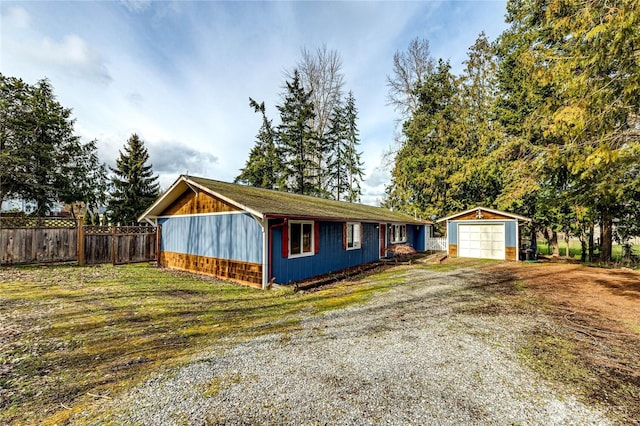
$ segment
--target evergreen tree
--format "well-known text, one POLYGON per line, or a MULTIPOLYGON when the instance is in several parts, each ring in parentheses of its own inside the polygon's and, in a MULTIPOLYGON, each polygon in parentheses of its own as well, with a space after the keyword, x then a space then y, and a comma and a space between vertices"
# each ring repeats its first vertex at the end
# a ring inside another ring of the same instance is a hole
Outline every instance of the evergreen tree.
POLYGON ((311 94, 302 87, 299 72, 295 70, 292 82, 286 81, 287 91, 284 96, 283 104, 278 106, 281 118, 281 123, 278 127, 278 149, 283 166, 283 176, 287 191, 295 193, 318 196, 324 193, 318 184, 317 168, 315 161, 319 156, 320 149, 317 137, 311 127, 311 121, 315 115, 313 105, 310 100, 311 94))
POLYGON ((36 205, 35 215, 43 215, 49 212, 53 203, 57 201, 69 204, 82 202, 89 206, 96 206, 102 202, 106 185, 106 167, 98 160, 96 142, 83 143, 73 130, 74 121, 71 116, 71 109, 65 108, 56 100, 51 83, 45 79, 32 86, 17 78, 0 75, 0 184, 0 194, 2 201, 11 197, 19 197, 27 201, 34 201, 36 205))
POLYGON ((481 33, 468 52, 468 59, 464 62, 465 68, 459 80, 459 110, 455 119, 453 131, 458 135, 457 156, 462 162, 461 167, 449 177, 452 201, 451 208, 457 211, 467 209, 478 205, 493 207, 502 187, 502 175, 504 170, 499 149, 503 136, 503 130, 492 114, 496 98, 495 86, 497 63, 493 48, 485 34, 481 33))
POLYGON ((109 201, 108 208, 112 222, 121 225, 135 225, 140 214, 157 198, 159 191, 158 176, 153 176, 152 164, 147 164, 149 157, 146 147, 137 134, 132 134, 124 147, 124 151, 119 151, 119 157, 116 161, 116 168, 110 168, 114 175, 111 180, 113 190, 109 201))
POLYGON ((20 147, 26 147, 30 140, 28 126, 25 119, 28 111, 27 103, 32 91, 31 87, 22 80, 12 77, 6 77, 0 73, 0 202, 8 198, 20 196, 26 197, 30 191, 27 183, 29 178, 28 166, 29 158, 20 147))
POLYGON ((282 183, 280 178, 282 166, 276 151, 275 138, 275 133, 272 127, 272 122, 266 117, 264 101, 259 104, 254 100, 250 98, 250 105, 255 111, 262 114, 263 122, 257 136, 256 145, 252 148, 247 161, 239 176, 235 180, 236 183, 241 183, 256 187, 271 189, 280 189, 282 183))
POLYGON ((352 92, 348 93, 345 107, 340 103, 335 106, 330 121, 330 126, 326 136, 328 144, 326 149, 328 153, 327 168, 327 175, 329 187, 334 199, 355 202, 359 201, 361 194, 360 184, 363 176, 363 164, 358 149, 360 141, 357 125, 357 110, 355 104, 355 99, 352 92))
POLYGON ((345 110, 341 103, 337 103, 334 107, 329 123, 329 128, 326 135, 326 146, 328 154, 326 176, 330 190, 334 199, 339 201, 343 199, 342 195, 348 192, 349 186, 346 145, 345 142, 347 140, 346 117, 345 110))
POLYGON ((353 93, 350 91, 347 96, 344 114, 346 137, 344 147, 348 180, 348 187, 346 195, 346 200, 350 202, 359 202, 362 193, 360 183, 362 182, 364 173, 363 168, 364 164, 361 159, 361 153, 358 149, 360 144, 359 133, 357 126, 357 110, 353 93))
POLYGON ((555 246, 555 233, 565 227, 565 202, 573 209, 574 228, 583 228, 579 219, 594 216, 581 214, 586 209, 593 208, 601 226, 601 260, 611 259, 612 225, 614 217, 626 218, 627 207, 634 198, 637 175, 635 166, 638 162, 638 118, 640 90, 636 52, 640 43, 640 7, 636 1, 622 1, 611 5, 593 0, 576 3, 557 1, 544 3, 520 0, 508 2, 508 18, 511 26, 501 37, 500 49, 503 53, 500 78, 503 99, 497 112, 515 138, 509 149, 520 156, 519 162, 527 167, 514 167, 521 172, 516 175, 503 198, 512 200, 522 182, 529 182, 530 194, 539 194, 528 204, 532 209, 532 216, 546 220, 555 246), (530 170, 529 176, 521 170, 530 170), (559 207, 550 211, 549 206, 559 207))
POLYGON ((640 4, 636 1, 624 0, 610 4, 593 0, 577 3, 551 2, 544 16, 544 23, 554 36, 552 42, 538 48, 539 61, 548 67, 548 77, 563 93, 561 103, 550 105, 544 112, 549 134, 564 141, 562 156, 568 158, 567 167, 571 174, 571 186, 582 205, 593 205, 600 216, 601 234, 601 260, 611 260, 614 218, 640 223, 640 212, 628 217, 629 207, 637 197, 640 132, 640 67, 637 54, 640 48, 640 4))
POLYGON ((314 159, 315 169, 309 173, 315 176, 314 186, 318 188, 317 195, 331 198, 330 178, 326 176, 329 146, 328 135, 332 115, 335 107, 342 102, 344 82, 344 76, 342 72, 342 59, 337 51, 328 49, 326 44, 312 52, 304 47, 301 50, 301 58, 293 72, 286 75, 292 80, 297 69, 300 81, 304 89, 310 96, 309 100, 313 106, 314 116, 310 120, 310 126, 317 140, 318 148, 314 159))
POLYGON ((434 215, 443 216, 451 210, 450 184, 448 179, 460 168, 457 153, 457 135, 452 130, 458 108, 457 101, 457 85, 455 77, 451 74, 449 63, 441 59, 433 72, 423 76, 422 84, 418 91, 418 107, 412 118, 404 123, 405 142, 396 155, 391 184, 387 188, 387 197, 386 206, 420 216, 427 217, 434 215))

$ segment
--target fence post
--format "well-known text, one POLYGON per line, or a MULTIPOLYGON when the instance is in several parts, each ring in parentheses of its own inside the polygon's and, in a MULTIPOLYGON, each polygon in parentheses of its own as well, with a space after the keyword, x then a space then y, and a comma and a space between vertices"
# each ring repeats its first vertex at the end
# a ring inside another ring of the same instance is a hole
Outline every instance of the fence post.
POLYGON ((83 221, 83 216, 80 216, 77 220, 77 261, 79 266, 85 266, 85 252, 84 254, 85 241, 83 221))
POLYGON ((112 226, 111 241, 111 261, 112 265, 116 265, 116 246, 115 242, 116 238, 116 226, 114 225, 112 226))

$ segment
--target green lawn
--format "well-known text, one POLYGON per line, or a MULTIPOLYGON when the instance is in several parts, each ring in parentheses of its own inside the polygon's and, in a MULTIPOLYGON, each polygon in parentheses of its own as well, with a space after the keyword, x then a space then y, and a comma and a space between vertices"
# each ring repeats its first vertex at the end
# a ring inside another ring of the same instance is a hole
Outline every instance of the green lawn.
POLYGON ((187 274, 158 269, 144 264, 123 266, 104 265, 93 267, 59 266, 6 268, 0 270, 0 424, 63 424, 70 416, 85 410, 92 410, 101 399, 116 394, 165 367, 179 365, 201 350, 219 344, 223 337, 227 343, 267 333, 297 329, 302 311, 306 314, 339 308, 365 300, 376 292, 385 291, 402 282, 403 274, 396 271, 376 274, 367 279, 344 283, 317 291, 297 295, 289 288, 263 291, 187 274))
MULTIPOLYGON (((582 251, 580 242, 577 240, 569 240, 569 247, 570 257, 580 260, 582 251)), ((614 261, 618 261, 621 260, 623 253, 623 245, 614 244, 612 247, 612 256, 614 261)), ((543 241, 538 241, 538 253, 545 255, 549 255, 552 254, 550 247, 543 241)), ((565 241, 559 241, 560 256, 565 256, 566 246, 565 241)), ((640 245, 633 245, 631 251, 635 254, 640 254, 640 245)), ((599 253, 596 249, 595 254, 599 253)))

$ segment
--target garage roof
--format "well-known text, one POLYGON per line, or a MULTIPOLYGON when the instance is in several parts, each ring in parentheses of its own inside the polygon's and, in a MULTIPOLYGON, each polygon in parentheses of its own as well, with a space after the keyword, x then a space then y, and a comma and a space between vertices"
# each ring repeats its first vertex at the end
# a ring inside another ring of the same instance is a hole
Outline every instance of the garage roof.
POLYGON ((454 220, 459 217, 467 215, 470 213, 476 212, 478 215, 477 219, 480 220, 484 218, 482 212, 489 213, 523 221, 531 221, 530 218, 512 213, 497 210, 479 206, 471 209, 466 210, 437 220, 438 223, 450 220, 454 220))

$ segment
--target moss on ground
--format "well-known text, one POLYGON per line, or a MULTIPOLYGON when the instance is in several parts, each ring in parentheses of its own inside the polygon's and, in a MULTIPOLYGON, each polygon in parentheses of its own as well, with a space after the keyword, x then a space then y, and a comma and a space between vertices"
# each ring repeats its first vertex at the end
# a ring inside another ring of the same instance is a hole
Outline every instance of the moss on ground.
POLYGON ((299 328, 301 316, 341 308, 367 300, 376 293, 388 290, 404 281, 403 275, 387 271, 359 281, 344 282, 299 295, 286 287, 265 292, 209 278, 137 264, 122 266, 101 265, 92 267, 60 266, 6 268, 0 271, 0 332, 4 349, 0 357, 0 424, 62 424, 77 413, 89 410, 105 398, 109 398, 165 368, 182 364, 201 349, 213 346, 222 339, 241 340, 268 333, 286 333, 299 328))

